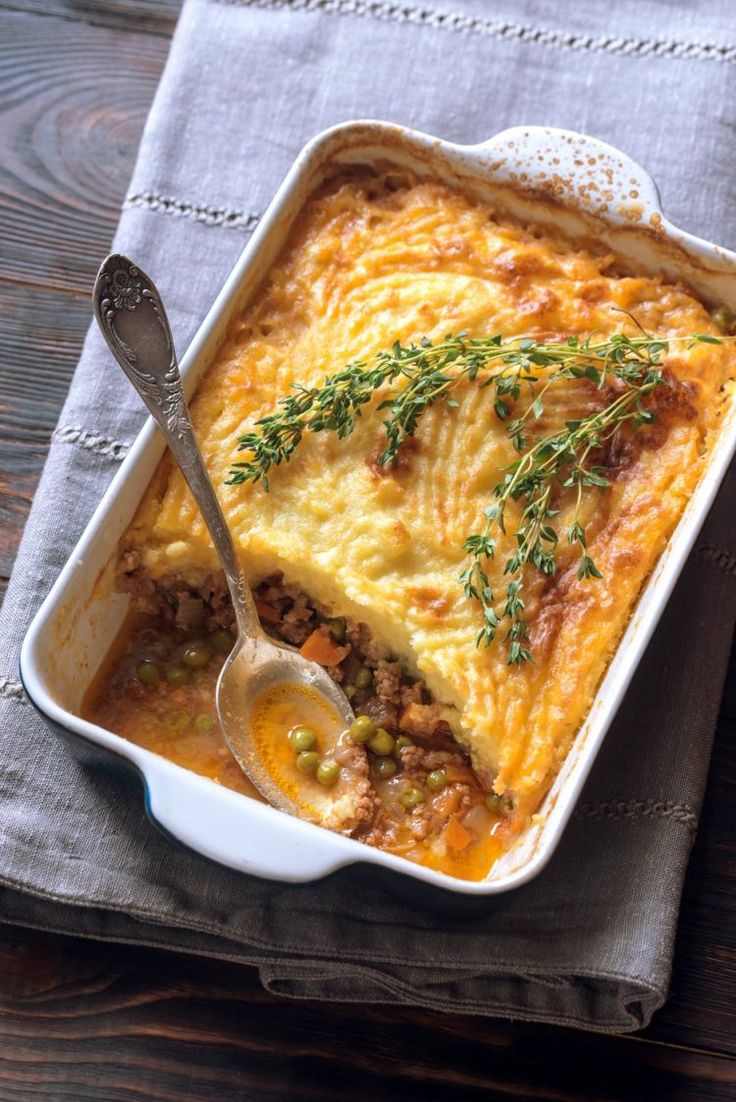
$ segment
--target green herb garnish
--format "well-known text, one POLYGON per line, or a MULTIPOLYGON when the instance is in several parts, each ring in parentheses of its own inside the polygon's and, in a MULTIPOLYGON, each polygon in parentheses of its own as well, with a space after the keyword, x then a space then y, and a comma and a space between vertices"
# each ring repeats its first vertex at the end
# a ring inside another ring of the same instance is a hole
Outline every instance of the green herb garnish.
MULTIPOLYGON (((332 431, 341 439, 350 435, 365 406, 378 397, 377 410, 383 410, 386 445, 377 462, 383 467, 396 462, 403 441, 414 435, 423 411, 440 400, 456 406, 452 391, 463 381, 493 388, 494 409, 519 455, 494 490, 482 531, 468 536, 463 546, 471 561, 458 577, 467 598, 478 601, 483 617, 476 643, 491 644, 503 626, 509 665, 530 660, 528 627, 524 617, 524 570, 529 564, 547 576, 556 571, 556 550, 561 535, 556 526, 556 492, 563 488, 576 488, 576 509, 564 535, 568 545, 580 545, 579 578, 602 577, 587 549, 585 529, 579 517, 584 486, 605 490, 609 482, 595 456, 624 424, 636 429, 655 420, 645 401, 655 388, 666 384, 661 363, 672 342, 646 334, 633 337, 618 333, 604 340, 573 337, 564 342, 494 336, 482 339, 453 334, 434 344, 428 339, 406 346, 397 341, 390 351, 381 351, 369 362, 357 360, 310 389, 293 383, 292 392, 279 401, 275 412, 257 421, 255 430, 239 438, 238 449, 249 453, 248 459, 233 463, 227 484, 262 481, 268 490, 268 470, 290 460, 305 433, 332 431), (586 379, 600 390, 609 385, 613 397, 603 408, 580 419, 567 421, 562 430, 534 439, 533 424, 543 415, 546 392, 557 380, 586 379), (511 500, 524 506, 514 536, 518 546, 503 568, 509 579, 502 594, 492 592, 486 563, 495 556, 498 531, 505 533, 506 507, 511 500), (525 407, 517 409, 523 394, 529 399, 525 407)), ((705 333, 681 339, 690 347, 697 342, 720 343, 720 339, 705 333)))

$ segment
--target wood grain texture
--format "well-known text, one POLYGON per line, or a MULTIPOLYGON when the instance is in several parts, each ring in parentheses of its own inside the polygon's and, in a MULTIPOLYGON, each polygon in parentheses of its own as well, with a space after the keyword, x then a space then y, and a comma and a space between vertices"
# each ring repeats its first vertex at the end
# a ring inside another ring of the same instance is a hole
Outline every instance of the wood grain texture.
POLYGON ((181 5, 180 0, 104 0, 100 3, 95 0, 1 0, 0 4, 2 8, 56 18, 68 19, 73 22, 150 34, 169 39, 174 29, 181 5))
POLYGON ((176 4, 175 3, 54 4, 44 16, 15 12, 0 4, 0 368, 0 597, 4 588, 53 429, 91 317, 90 292, 100 259, 108 251, 133 166, 142 129, 167 53, 176 4), (76 7, 93 10, 103 27, 72 19, 76 7), (148 33, 155 22, 161 36, 148 33))
POLYGON ((736 1059, 736 815, 736 644, 732 650, 728 677, 723 698, 698 834, 688 870, 679 923, 670 996, 666 1005, 643 1036, 727 1053, 736 1059))
POLYGON ((46 454, 51 433, 55 425, 79 354, 80 344, 90 318, 90 310, 86 300, 60 295, 55 291, 0 281, 0 577, 8 577, 22 529, 46 454))
POLYGON ((721 1056, 639 1042, 630 1038, 607 1038, 560 1029, 499 1023, 476 1018, 357 1005, 317 1004, 279 1000, 262 990, 252 969, 118 946, 105 946, 36 933, 6 930, 0 951, 0 1095, 8 1102, 27 1099, 28 1082, 38 1085, 38 1097, 67 1102, 89 1099, 119 1102, 145 1098, 171 1102, 192 1099, 286 1099, 364 1102, 405 1102, 407 1096, 446 1102, 487 1099, 533 1099, 607 1102, 621 1100, 731 1100, 736 1086, 736 1063, 721 1056))
POLYGON ((5 11, 0 6, 0 114, 3 137, 3 158, 0 184, 0 278, 57 288, 65 294, 89 295, 91 280, 115 230, 145 118, 167 54, 168 42, 157 37, 5 11))
MULTIPOLYGON (((167 953, 0 927, 0 1099, 4 1102, 121 1102, 241 1099, 369 1100, 521 1099, 578 1102, 719 1102, 736 1098, 736 717, 736 654, 732 656, 703 816, 686 884, 670 999, 648 1030, 636 1037, 606 1038, 564 1030, 399 1009, 293 1002, 266 994, 251 969, 167 953)), ((7 575, 52 431, 91 315, 87 297, 99 259, 107 250, 129 178, 143 121, 164 62, 178 4, 175 0, 0 0, 0 563, 0 579, 7 575)))

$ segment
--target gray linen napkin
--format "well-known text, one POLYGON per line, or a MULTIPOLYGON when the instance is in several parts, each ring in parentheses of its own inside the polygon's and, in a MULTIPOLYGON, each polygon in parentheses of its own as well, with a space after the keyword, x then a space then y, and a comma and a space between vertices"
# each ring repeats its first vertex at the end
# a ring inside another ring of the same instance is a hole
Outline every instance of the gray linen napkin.
MULTIPOLYGON (((34 714, 18 682, 17 655, 27 625, 142 422, 141 407, 93 330, 87 339, 21 547, 0 625, 0 918, 8 922, 189 951, 256 964, 269 990, 291 997, 409 1004, 622 1031, 642 1027, 665 999, 682 881, 697 820, 736 608, 732 524, 736 478, 724 488, 613 729, 557 855, 535 883, 458 916, 409 895, 408 903, 356 868, 304 888, 248 880, 177 846, 146 821, 138 781, 80 765, 34 714)), ((188 0, 148 123, 114 246, 140 259, 165 293, 180 351, 185 347, 276 186, 305 140, 328 124, 354 117, 384 117, 463 142, 479 142, 509 124, 540 123, 588 131, 620 146, 648 167, 662 187, 665 208, 675 221, 716 241, 736 245, 725 214, 734 208, 733 137, 736 61, 728 0, 692 5, 650 0, 548 5, 530 0, 487 5, 480 0, 427 0, 426 6, 355 0, 188 0)))

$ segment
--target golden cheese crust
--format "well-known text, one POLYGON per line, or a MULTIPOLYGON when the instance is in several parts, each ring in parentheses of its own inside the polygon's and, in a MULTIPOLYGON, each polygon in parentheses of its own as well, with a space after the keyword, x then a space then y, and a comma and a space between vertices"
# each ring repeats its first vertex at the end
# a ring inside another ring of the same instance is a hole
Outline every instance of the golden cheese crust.
MULTIPOLYGON (((554 578, 527 577, 527 611, 535 662, 509 667, 504 645, 476 648, 479 607, 464 598, 457 576, 465 564, 464 536, 478 530, 500 472, 516 457, 502 423, 493 415, 493 392, 470 386, 457 392, 458 408, 431 407, 394 471, 378 468, 382 415, 372 409, 344 442, 325 432, 306 438, 289 465, 271 471, 269 485, 224 486, 238 440, 296 381, 311 386, 355 358, 367 358, 393 344, 465 331, 472 335, 636 333, 629 311, 646 331, 667 337, 716 331, 706 310, 684 287, 620 273, 611 254, 591 246, 589 251, 537 227, 526 227, 442 184, 366 177, 335 181, 309 200, 282 254, 253 303, 240 316, 197 392, 192 411, 205 459, 252 580, 279 570, 322 603, 367 624, 374 635, 410 661, 439 701, 457 708, 456 736, 469 747, 476 768, 492 779, 497 792, 511 791, 519 813, 536 809, 579 729, 639 594, 700 476, 721 415, 724 384, 735 375, 733 352, 728 345, 679 346, 665 359, 671 387, 658 390, 657 422, 602 457, 612 484, 606 492, 586 488, 582 510, 590 552, 604 578, 577 579, 578 551, 560 545, 554 578)), ((123 542, 124 560, 138 562, 153 580, 176 576, 197 585, 218 568, 206 530, 181 476, 165 458, 123 542)), ((590 383, 565 381, 552 387, 540 429, 548 432, 602 400, 590 383)), ((494 591, 503 588, 502 567, 511 549, 511 535, 489 570, 494 591)), ((572 504, 562 496, 560 530, 572 504)))

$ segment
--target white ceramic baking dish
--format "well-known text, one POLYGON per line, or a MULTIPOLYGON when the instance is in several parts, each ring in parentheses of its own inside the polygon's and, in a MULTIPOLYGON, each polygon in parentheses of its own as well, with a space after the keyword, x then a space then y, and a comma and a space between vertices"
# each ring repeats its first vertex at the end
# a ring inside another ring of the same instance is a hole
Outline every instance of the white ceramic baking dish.
MULTIPOLYGON (((700 483, 642 595, 589 714, 536 820, 481 882, 460 881, 290 817, 215 784, 79 717, 84 692, 124 619, 129 597, 115 591, 112 562, 116 547, 163 453, 163 440, 149 419, 101 502, 81 540, 35 618, 22 648, 21 675, 30 699, 54 727, 77 737, 98 753, 111 753, 137 769, 143 778, 149 815, 170 835, 212 859, 252 875, 290 882, 309 881, 356 862, 377 865, 456 893, 487 896, 521 885, 538 873, 553 852, 603 740, 668 599, 736 448, 736 418, 731 408, 700 483)), ((387 123, 361 120, 324 131, 306 146, 278 191, 181 362, 186 389, 190 394, 211 360, 234 312, 241 309, 275 259, 305 198, 320 181, 346 164, 397 165, 462 186, 519 217, 560 227, 572 237, 596 236, 634 270, 685 280, 704 301, 736 307, 736 255, 684 233, 666 221, 651 177, 625 155, 594 139, 565 131, 531 127, 507 130, 479 146, 463 147, 387 123)))

